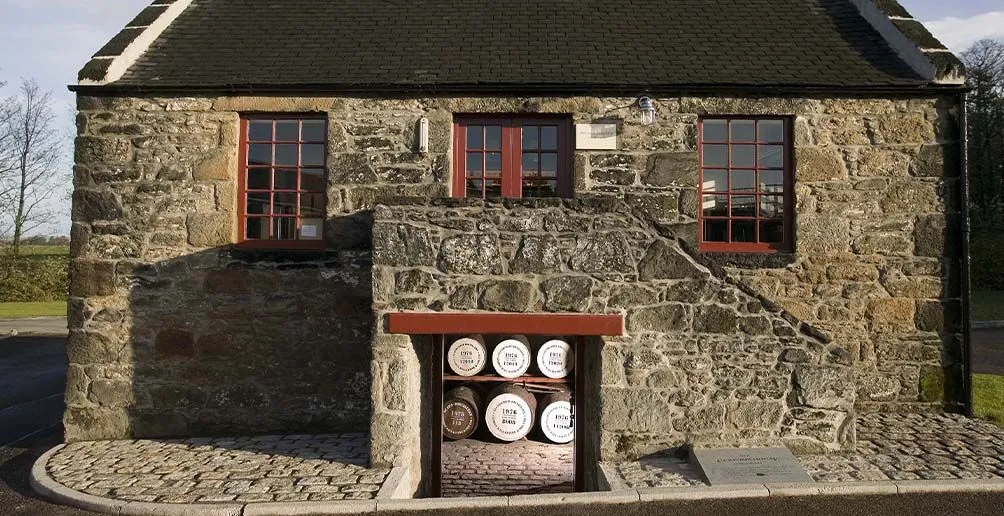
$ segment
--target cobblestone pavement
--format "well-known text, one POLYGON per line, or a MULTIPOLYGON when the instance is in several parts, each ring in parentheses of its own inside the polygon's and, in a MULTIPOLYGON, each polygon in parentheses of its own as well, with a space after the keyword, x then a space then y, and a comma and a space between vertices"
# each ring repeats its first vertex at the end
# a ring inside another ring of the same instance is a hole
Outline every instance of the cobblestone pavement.
POLYGON ((573 444, 555 445, 525 439, 511 443, 490 443, 472 439, 466 439, 461 441, 444 442, 442 447, 443 459, 442 496, 449 497, 508 495, 572 492, 574 488, 573 444))
POLYGON ((374 499, 390 471, 385 469, 368 469, 368 436, 364 434, 340 434, 336 435, 300 435, 205 439, 110 441, 70 443, 50 458, 47 469, 52 478, 67 487, 93 495, 124 500, 167 503, 268 502, 319 500, 374 499))
MULTIPOLYGON (((1004 478, 1004 430, 989 423, 956 415, 910 414, 872 414, 859 417, 857 429, 857 452, 848 454, 799 456, 799 460, 815 481, 822 482, 1004 478)), ((655 455, 632 462, 608 464, 606 469, 616 471, 627 488, 692 486, 705 484, 701 472, 686 460, 672 456, 655 455)))

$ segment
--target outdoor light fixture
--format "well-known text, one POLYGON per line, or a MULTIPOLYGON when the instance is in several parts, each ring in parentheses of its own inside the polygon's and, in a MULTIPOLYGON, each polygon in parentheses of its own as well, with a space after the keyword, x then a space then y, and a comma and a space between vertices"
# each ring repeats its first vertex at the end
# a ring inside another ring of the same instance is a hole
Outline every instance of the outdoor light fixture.
POLYGON ((643 125, 651 125, 655 123, 655 118, 656 110, 653 102, 651 98, 647 96, 640 96, 637 101, 637 107, 641 112, 643 125))
POLYGON ((418 135, 419 139, 418 144, 419 153, 429 153, 429 119, 424 117, 419 120, 419 131, 418 135))

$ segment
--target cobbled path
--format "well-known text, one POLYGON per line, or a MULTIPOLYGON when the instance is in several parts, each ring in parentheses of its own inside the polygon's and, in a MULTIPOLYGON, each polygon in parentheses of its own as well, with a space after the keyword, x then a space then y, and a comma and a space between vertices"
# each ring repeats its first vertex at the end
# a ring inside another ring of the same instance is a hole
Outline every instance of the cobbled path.
POLYGON ((442 443, 443 461, 442 496, 449 497, 484 496, 573 492, 574 486, 573 444, 563 445, 548 444, 526 439, 510 443, 489 443, 473 439, 466 439, 461 441, 442 443))
MULTIPOLYGON (((857 451, 849 454, 811 455, 797 457, 813 479, 819 482, 961 479, 987 479, 1004 478, 1004 430, 989 423, 957 415, 907 414, 872 414, 859 417, 857 428, 857 451)), ((670 487, 705 485, 701 472, 686 460, 673 456, 654 455, 634 461, 606 465, 620 476, 627 488, 670 487)))
POLYGON ((336 435, 299 435, 206 439, 111 441, 70 443, 50 458, 47 468, 52 478, 67 487, 93 495, 123 500, 168 503, 279 502, 286 501, 374 499, 390 471, 385 469, 368 469, 368 436, 364 434, 340 434, 336 435))

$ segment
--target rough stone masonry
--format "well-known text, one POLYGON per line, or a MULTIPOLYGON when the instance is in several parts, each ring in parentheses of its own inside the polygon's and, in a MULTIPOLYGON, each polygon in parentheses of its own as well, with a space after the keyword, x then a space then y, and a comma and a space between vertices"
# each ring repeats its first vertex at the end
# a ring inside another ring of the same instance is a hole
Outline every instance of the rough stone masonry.
POLYGON ((935 411, 956 407, 960 397, 959 283, 954 246, 959 227, 957 106, 952 98, 656 98, 657 123, 641 126, 629 98, 574 98, 80 97, 76 153, 66 428, 68 440, 124 437, 371 429, 375 464, 418 462, 422 347, 401 336, 384 335, 379 315, 391 309, 614 312, 627 315, 629 335, 605 341, 601 355, 599 445, 604 456, 632 456, 691 440, 745 443, 779 440, 810 451, 853 447, 853 411, 935 411), (795 133, 796 252, 767 258, 695 252, 697 202, 697 119, 705 115, 791 115, 795 133), (603 120, 620 123, 617 151, 576 151, 574 159, 576 203, 457 205, 431 202, 449 194, 452 119, 455 113, 564 113, 580 123, 603 120), (322 253, 254 252, 236 248, 236 179, 240 113, 326 113, 329 124, 327 248, 322 253), (430 153, 416 153, 415 128, 420 117, 430 119, 430 153), (378 200, 393 196, 418 197, 430 203, 377 208, 378 200))

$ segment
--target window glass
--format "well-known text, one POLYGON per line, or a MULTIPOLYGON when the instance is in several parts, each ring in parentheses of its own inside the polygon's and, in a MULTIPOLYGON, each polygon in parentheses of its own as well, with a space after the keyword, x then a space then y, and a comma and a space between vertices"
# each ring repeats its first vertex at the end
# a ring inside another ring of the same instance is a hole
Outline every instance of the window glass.
POLYGON ((790 165, 787 158, 791 150, 791 143, 788 138, 788 121, 778 118, 763 119, 716 117, 702 119, 699 145, 701 156, 699 189, 701 228, 701 249, 712 251, 755 251, 762 252, 789 250, 791 240, 787 222, 791 215, 791 192, 785 191, 790 182, 790 165))
POLYGON ((539 128, 536 126, 525 126, 522 130, 522 146, 523 150, 535 150, 539 149, 539 128))
POLYGON ((724 192, 728 190, 728 170, 708 169, 704 171, 703 180, 703 190, 709 192, 724 192))
POLYGON ((245 151, 248 158, 239 175, 243 196, 241 200, 244 215, 242 241, 270 241, 269 245, 299 246, 296 241, 308 241, 303 246, 314 247, 322 245, 324 220, 326 215, 326 172, 324 167, 326 160, 326 121, 318 118, 257 117, 246 119, 245 151), (282 245, 279 241, 291 242, 282 245))
POLYGON ((541 150, 557 150, 557 127, 553 126, 542 126, 540 129, 540 146, 541 150))
POLYGON ((324 142, 326 138, 325 134, 326 130, 326 122, 322 120, 306 120, 302 122, 302 139, 306 142, 324 142))
POLYGON ((756 122, 753 120, 733 120, 730 125, 731 131, 730 141, 734 143, 741 142, 754 142, 756 133, 756 122))
POLYGON ((707 120, 702 123, 703 129, 703 141, 708 142, 715 142, 722 143, 728 141, 727 121, 723 120, 707 120))
POLYGON ((762 143, 784 143, 784 123, 780 120, 763 120, 758 122, 758 141, 762 143))
POLYGON ((297 120, 279 120, 275 122, 275 140, 285 142, 298 142, 300 139, 299 128, 300 130, 300 122, 297 120))
POLYGON ((485 149, 498 150, 502 148, 502 130, 501 126, 487 126, 485 129, 485 149))
POLYGON ((270 189, 271 183, 271 169, 267 168, 253 168, 247 170, 247 189, 252 190, 266 190, 270 189))
POLYGON ((728 166, 728 145, 706 144, 703 148, 703 165, 706 167, 712 167, 719 168, 728 166))
POLYGON ((469 149, 484 149, 484 127, 479 125, 472 125, 467 127, 466 140, 466 147, 469 149))
POLYGON ((569 156, 564 156, 560 149, 567 149, 570 129, 567 119, 555 117, 552 124, 550 118, 540 117, 525 119, 515 116, 488 116, 467 121, 458 118, 455 144, 458 149, 453 185, 454 195, 485 198, 508 197, 551 197, 567 195, 571 185, 569 156))
POLYGON ((279 190, 296 190, 298 187, 298 177, 299 173, 297 169, 275 169, 274 176, 274 189, 279 190))
POLYGON ((253 121, 249 123, 249 135, 248 137, 249 141, 259 141, 270 142, 272 139, 273 121, 253 121))

